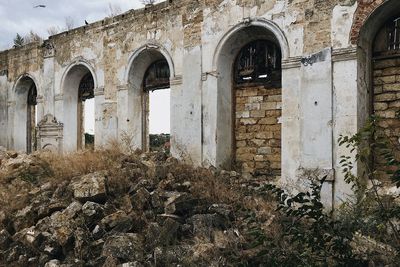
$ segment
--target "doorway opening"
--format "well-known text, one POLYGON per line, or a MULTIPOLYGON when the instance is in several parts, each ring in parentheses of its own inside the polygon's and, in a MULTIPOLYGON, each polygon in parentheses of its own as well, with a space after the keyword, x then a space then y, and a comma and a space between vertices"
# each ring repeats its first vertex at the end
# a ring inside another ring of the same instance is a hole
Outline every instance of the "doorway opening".
POLYGON ((170 72, 168 64, 165 58, 154 62, 150 65, 145 74, 143 85, 145 102, 144 103, 146 112, 145 113, 145 127, 148 137, 148 145, 147 150, 154 151, 170 152, 170 76, 170 72))

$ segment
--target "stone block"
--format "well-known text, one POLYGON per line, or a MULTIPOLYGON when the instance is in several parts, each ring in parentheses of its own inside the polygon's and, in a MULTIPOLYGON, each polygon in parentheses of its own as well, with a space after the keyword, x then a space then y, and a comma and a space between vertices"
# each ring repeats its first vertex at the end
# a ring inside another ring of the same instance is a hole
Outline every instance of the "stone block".
POLYGON ((396 118, 396 111, 392 110, 387 110, 385 111, 378 111, 374 113, 379 117, 384 118, 396 118))
POLYGON ((394 84, 384 84, 383 87, 383 91, 385 92, 396 91, 400 91, 400 84, 396 83, 392 83, 394 84))
POLYGON ((281 169, 281 162, 279 161, 280 162, 276 161, 278 162, 271 162, 270 164, 270 168, 275 169, 281 169))
POLYGON ((260 161, 255 163, 255 168, 258 169, 270 168, 270 164, 269 162, 264 160, 265 161, 260 161))
POLYGON ((273 135, 273 133, 271 132, 258 132, 260 133, 256 133, 255 137, 258 139, 268 139, 272 137, 273 135))
POLYGON ((252 97, 248 97, 248 103, 262 103, 264 99, 264 97, 262 96, 254 96, 252 97))
POLYGON ((393 101, 398 99, 397 95, 395 94, 388 93, 385 93, 381 94, 375 95, 375 101, 380 102, 393 101))
POLYGON ((270 95, 267 97, 267 101, 270 102, 281 102, 282 100, 282 95, 270 95))
POLYGON ((97 202, 103 202, 106 197, 106 192, 105 177, 103 173, 96 172, 98 173, 93 173, 80 177, 71 184, 74 192, 74 197, 79 200, 84 202, 88 201, 97 202))
POLYGON ((236 118, 249 118, 250 116, 250 111, 237 111, 236 114, 236 118))
POLYGON ((253 118, 261 118, 265 117, 265 111, 263 110, 252 110, 254 111, 250 111, 250 117, 253 118))
POLYGON ((244 118, 240 120, 240 124, 243 125, 252 125, 257 123, 258 121, 257 119, 253 118, 244 118))
MULTIPOLYGON (((263 146, 265 144, 266 140, 264 139, 254 139, 250 140, 250 143, 258 147, 263 146)), ((261 153, 257 152, 259 153, 257 154, 263 154, 261 153)))
POLYGON ((125 260, 140 260, 143 258, 142 239, 136 234, 129 233, 125 234, 121 234, 115 235, 108 237, 103 247, 102 256, 106 257, 110 256, 121 259, 125 260))
POLYGON ((383 85, 378 85, 380 86, 376 85, 374 87, 374 92, 375 96, 377 94, 379 94, 383 92, 383 85))
POLYGON ((242 162, 245 161, 252 161, 254 158, 254 154, 237 154, 236 156, 237 160, 242 162))
POLYGON ((393 76, 388 76, 376 77, 374 80, 374 84, 377 85, 381 85, 395 83, 396 81, 396 76, 391 75, 393 76))
POLYGON ((244 140, 253 139, 255 135, 255 133, 238 133, 236 136, 236 140, 244 140))
POLYGON ((247 88, 242 91, 242 96, 257 96, 258 94, 258 88, 247 88))
POLYGON ((247 130, 246 126, 242 125, 240 125, 240 121, 239 120, 236 124, 236 134, 239 133, 246 133, 247 131, 247 130))
MULTIPOLYGON (((391 102, 389 104, 389 108, 400 108, 400 100, 395 100, 397 101, 391 102)), ((377 104, 379 103, 374 103, 377 104)))
POLYGON ((399 65, 383 69, 381 74, 384 76, 395 75, 400 74, 400 63, 399 65))
POLYGON ((378 103, 374 103, 374 108, 376 111, 380 111, 385 110, 387 109, 389 105, 387 103, 381 102, 376 102, 378 103))
POLYGON ((261 106, 260 107, 260 103, 248 103, 250 104, 245 104, 245 106, 244 110, 259 110, 261 106))
POLYGON ((247 110, 246 107, 247 106, 243 103, 244 104, 238 103, 237 103, 235 108, 236 110, 236 112, 245 111, 247 110))
POLYGON ((255 157, 254 155, 254 161, 259 162, 265 161, 264 160, 264 156, 260 155, 256 155, 255 157))
POLYGON ((277 102, 264 102, 266 103, 262 103, 260 108, 263 110, 275 110, 277 106, 277 102))
POLYGON ((246 127, 246 131, 249 132, 259 132, 261 129, 261 125, 257 124, 255 125, 247 125, 246 127))
POLYGON ((255 154, 257 149, 256 148, 246 147, 241 147, 243 148, 238 148, 236 151, 236 152, 238 155, 241 154, 255 154))
POLYGON ((262 155, 271 154, 272 152, 272 148, 270 147, 260 147, 259 149, 258 147, 257 153, 262 155))
POLYGON ((247 142, 245 141, 237 141, 236 143, 236 147, 239 148, 241 148, 247 146, 247 142))
POLYGON ((271 125, 277 124, 277 118, 269 117, 265 118, 260 119, 258 123, 260 124, 264 124, 271 125))

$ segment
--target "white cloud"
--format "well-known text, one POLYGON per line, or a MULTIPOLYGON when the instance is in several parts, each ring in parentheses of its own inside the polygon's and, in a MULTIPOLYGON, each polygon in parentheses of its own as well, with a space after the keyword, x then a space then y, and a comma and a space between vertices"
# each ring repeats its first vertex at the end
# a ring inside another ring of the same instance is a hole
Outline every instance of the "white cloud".
POLYGON ((47 37, 47 29, 53 26, 62 28, 65 27, 65 17, 71 17, 75 20, 75 28, 84 25, 84 21, 93 22, 100 20, 108 15, 109 11, 109 4, 117 6, 124 12, 130 9, 135 9, 142 6, 139 0, 0 0, 0 51, 12 47, 13 39, 17 33, 23 36, 32 30, 43 37, 47 37), (46 5, 46 8, 34 8, 35 5, 46 5))

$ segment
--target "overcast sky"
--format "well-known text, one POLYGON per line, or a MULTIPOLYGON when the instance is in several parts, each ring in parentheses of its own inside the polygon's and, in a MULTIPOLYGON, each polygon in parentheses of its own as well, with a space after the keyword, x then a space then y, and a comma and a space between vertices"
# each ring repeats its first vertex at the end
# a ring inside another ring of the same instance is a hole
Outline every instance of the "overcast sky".
POLYGON ((75 28, 84 25, 84 21, 93 22, 108 16, 110 3, 114 6, 118 6, 123 12, 132 9, 143 7, 139 0, 0 0, 0 51, 12 47, 13 39, 17 33, 25 35, 32 30, 43 37, 47 37, 47 29, 53 26, 63 28, 65 27, 65 17, 72 17, 75 23, 75 28), (33 8, 37 5, 46 5, 46 8, 33 8))

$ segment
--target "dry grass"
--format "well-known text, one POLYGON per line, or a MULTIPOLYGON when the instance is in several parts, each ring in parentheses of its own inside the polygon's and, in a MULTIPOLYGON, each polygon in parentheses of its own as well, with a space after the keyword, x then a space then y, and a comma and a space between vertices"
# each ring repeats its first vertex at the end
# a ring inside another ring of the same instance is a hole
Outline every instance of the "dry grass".
POLYGON ((27 156, 32 163, 20 166, 17 170, 6 171, 0 172, 0 202, 1 210, 12 213, 29 205, 38 187, 49 182, 51 190, 56 190, 59 185, 63 184, 68 185, 72 178, 82 175, 97 171, 113 171, 114 174, 118 173, 118 166, 119 160, 123 155, 117 147, 116 148, 99 151, 88 150, 80 151, 75 153, 60 155, 48 152, 42 152, 27 156))
POLYGON ((51 181, 63 181, 72 179, 74 177, 83 175, 98 171, 106 171, 115 168, 119 158, 123 155, 118 149, 111 149, 98 151, 88 150, 81 151, 69 154, 60 155, 52 153, 40 153, 39 157, 43 160, 48 163, 50 170, 49 170, 52 174, 51 181))

